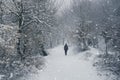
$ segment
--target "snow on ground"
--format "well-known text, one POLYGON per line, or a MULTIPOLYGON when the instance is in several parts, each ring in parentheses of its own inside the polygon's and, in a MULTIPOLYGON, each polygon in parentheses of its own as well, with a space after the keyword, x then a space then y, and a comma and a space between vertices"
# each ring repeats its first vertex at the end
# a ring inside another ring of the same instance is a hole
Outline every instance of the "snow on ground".
MULTIPOLYGON (((97 77, 97 73, 94 67, 93 68, 91 61, 93 60, 85 60, 85 57, 83 55, 85 54, 81 53, 78 55, 73 55, 72 48, 69 49, 68 56, 66 56, 64 55, 64 51, 63 46, 59 46, 53 49, 48 50, 50 53, 50 55, 46 57, 47 62, 46 63, 46 67, 37 74, 31 74, 25 78, 27 79, 25 80, 104 80, 102 79, 98 76, 97 77)), ((90 51, 88 52, 93 52, 98 53, 97 50, 93 49, 90 49, 94 51, 90 51)), ((92 55, 91 57, 93 57, 92 55)))
POLYGON ((0 75, 0 80, 4 77, 4 75, 0 75))

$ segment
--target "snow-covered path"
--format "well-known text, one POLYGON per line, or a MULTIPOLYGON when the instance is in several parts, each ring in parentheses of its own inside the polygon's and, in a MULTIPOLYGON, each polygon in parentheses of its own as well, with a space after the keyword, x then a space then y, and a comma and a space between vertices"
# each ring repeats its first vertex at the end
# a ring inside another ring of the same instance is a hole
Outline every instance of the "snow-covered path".
POLYGON ((92 67, 92 65, 91 61, 87 60, 84 60, 83 56, 81 55, 72 55, 73 51, 72 53, 72 48, 69 52, 69 55, 67 56, 64 55, 63 46, 58 46, 60 47, 57 47, 53 49, 49 50, 50 54, 47 58, 46 56, 47 63, 46 61, 46 68, 45 66, 44 70, 40 71, 39 74, 31 75, 28 77, 27 76, 27 80, 103 80, 101 79, 97 76, 97 72, 96 72, 94 67, 92 67))

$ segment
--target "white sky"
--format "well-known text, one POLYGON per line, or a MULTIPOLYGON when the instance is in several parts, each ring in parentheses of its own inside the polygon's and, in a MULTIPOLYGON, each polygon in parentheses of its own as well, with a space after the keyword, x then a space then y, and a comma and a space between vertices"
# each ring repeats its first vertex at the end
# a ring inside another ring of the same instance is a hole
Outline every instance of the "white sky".
MULTIPOLYGON (((56 14, 61 15, 61 13, 64 9, 65 11, 65 8, 69 8, 71 4, 71 2, 74 0, 55 0, 57 1, 57 5, 59 8, 58 13, 56 14)), ((91 1, 96 1, 94 0, 88 0, 91 1)))
POLYGON ((57 0, 58 3, 62 4, 62 6, 66 6, 70 5, 70 1, 72 0, 57 0))
POLYGON ((71 0, 57 0, 57 5, 59 5, 59 9, 58 14, 62 14, 61 13, 65 8, 70 6, 71 0))

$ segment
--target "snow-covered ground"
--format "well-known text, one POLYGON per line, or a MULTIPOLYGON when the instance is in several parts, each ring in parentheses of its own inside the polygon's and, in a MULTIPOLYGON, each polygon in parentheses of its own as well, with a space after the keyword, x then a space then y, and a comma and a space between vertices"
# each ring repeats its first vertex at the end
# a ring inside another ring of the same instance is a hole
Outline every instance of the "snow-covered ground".
POLYGON ((59 46, 53 49, 48 50, 50 53, 50 55, 46 57, 46 67, 42 70, 37 73, 39 74, 31 74, 25 78, 27 79, 25 80, 104 80, 101 77, 97 76, 97 72, 95 68, 92 66, 92 62, 94 55, 95 55, 99 52, 98 51, 94 49, 90 49, 92 50, 86 52, 86 55, 84 51, 84 53, 80 53, 78 56, 78 54, 74 55, 72 54, 74 53, 71 47, 69 50, 68 55, 69 56, 65 56, 64 53, 64 51, 63 46, 59 46), (92 53, 94 54, 89 54, 92 53))
POLYGON ((1 78, 5 76, 4 75, 0 75, 0 80, 3 79, 1 78))

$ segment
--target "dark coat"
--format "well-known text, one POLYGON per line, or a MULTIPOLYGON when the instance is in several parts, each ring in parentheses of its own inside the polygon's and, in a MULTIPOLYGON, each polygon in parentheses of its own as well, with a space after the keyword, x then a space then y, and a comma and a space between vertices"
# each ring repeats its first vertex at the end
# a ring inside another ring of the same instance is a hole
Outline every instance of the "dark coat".
POLYGON ((66 52, 68 50, 68 46, 69 45, 65 44, 64 49, 66 52))

